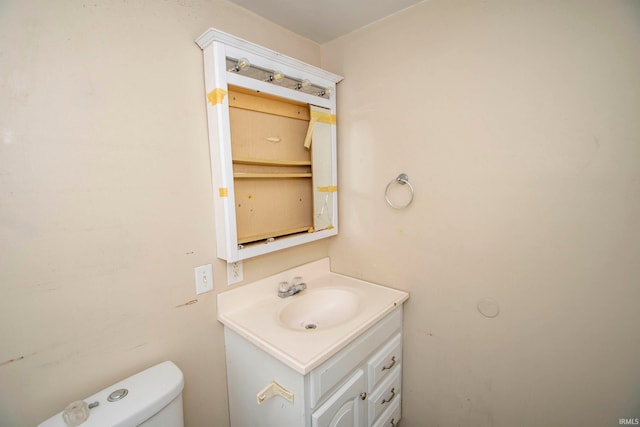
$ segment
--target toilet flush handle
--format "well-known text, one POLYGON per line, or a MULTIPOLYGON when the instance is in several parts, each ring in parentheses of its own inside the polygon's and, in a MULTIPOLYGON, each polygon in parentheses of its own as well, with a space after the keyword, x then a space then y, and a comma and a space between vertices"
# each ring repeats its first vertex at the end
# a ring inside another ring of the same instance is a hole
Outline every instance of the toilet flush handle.
POLYGON ((116 402, 122 399, 127 396, 128 392, 128 390, 123 388, 124 389, 120 389, 116 390, 109 395, 107 399, 110 402, 116 402))

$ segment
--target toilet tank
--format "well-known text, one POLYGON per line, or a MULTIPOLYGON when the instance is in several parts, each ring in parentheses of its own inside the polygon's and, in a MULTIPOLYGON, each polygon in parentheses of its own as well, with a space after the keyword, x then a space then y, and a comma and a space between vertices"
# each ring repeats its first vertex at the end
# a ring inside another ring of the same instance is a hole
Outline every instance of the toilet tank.
MULTIPOLYGON (((97 401, 99 405, 91 409, 89 417, 79 427, 135 427, 139 426, 150 427, 183 427, 182 391, 184 383, 182 371, 172 361, 166 361, 145 370, 113 385, 83 400, 89 404, 97 401), (125 393, 117 391, 127 389, 126 395, 115 401, 108 401, 109 396, 113 394, 117 397, 125 393)), ((60 412, 42 423, 37 427, 67 427, 60 412)))

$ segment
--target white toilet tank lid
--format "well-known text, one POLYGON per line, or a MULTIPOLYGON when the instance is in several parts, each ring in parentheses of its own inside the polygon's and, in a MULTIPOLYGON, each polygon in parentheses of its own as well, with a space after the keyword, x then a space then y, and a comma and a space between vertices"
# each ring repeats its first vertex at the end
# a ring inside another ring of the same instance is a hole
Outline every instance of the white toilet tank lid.
MULTIPOLYGON (((106 426, 121 427, 132 427, 137 426, 159 412, 181 394, 184 384, 183 375, 180 369, 171 361, 166 361, 145 370, 113 385, 83 400, 89 404, 98 401, 99 405, 91 409, 89 418, 80 427, 102 427, 106 426), (128 393, 118 401, 111 402, 107 399, 111 393, 120 389, 127 389, 128 393)), ((57 414, 37 426, 39 427, 66 427, 61 412, 57 414)))

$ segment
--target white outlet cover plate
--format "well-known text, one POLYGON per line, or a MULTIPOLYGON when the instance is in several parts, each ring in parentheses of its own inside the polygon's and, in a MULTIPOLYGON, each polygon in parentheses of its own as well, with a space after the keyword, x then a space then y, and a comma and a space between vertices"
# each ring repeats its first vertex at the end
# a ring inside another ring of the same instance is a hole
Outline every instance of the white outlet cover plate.
POLYGON ((195 268, 196 294, 199 294, 213 290, 213 280, 212 267, 211 263, 206 265, 200 266, 195 268))
POLYGON ((237 262, 227 263, 227 284, 230 285, 243 281, 243 266, 242 261, 235 261, 237 262))

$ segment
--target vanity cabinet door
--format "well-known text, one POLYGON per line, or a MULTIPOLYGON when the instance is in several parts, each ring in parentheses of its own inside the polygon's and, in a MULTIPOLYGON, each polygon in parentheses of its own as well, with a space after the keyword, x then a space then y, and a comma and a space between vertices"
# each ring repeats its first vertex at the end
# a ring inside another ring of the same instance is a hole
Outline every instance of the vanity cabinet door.
POLYGON ((364 371, 360 369, 341 387, 317 410, 312 415, 312 427, 362 427, 364 424, 364 412, 363 401, 361 395, 365 390, 364 371))

